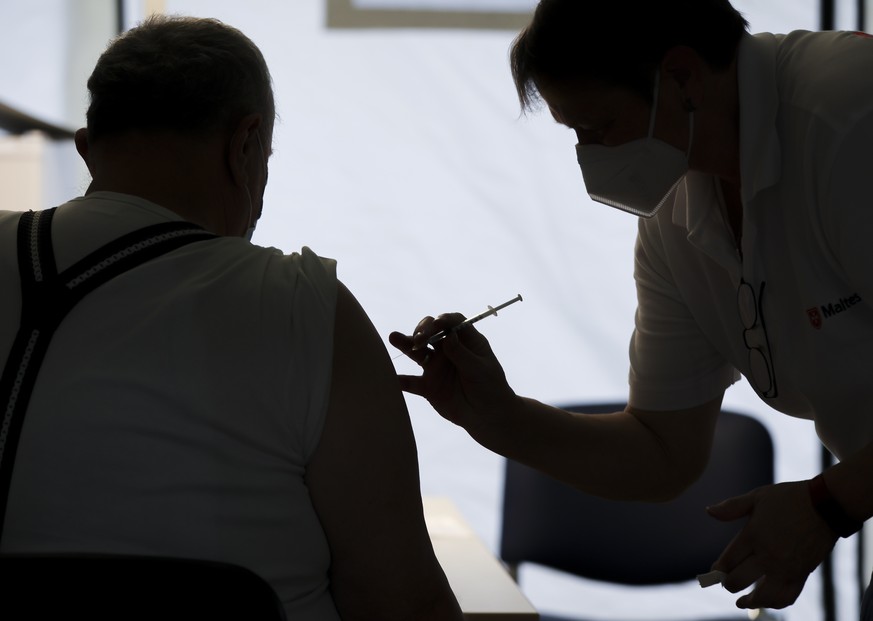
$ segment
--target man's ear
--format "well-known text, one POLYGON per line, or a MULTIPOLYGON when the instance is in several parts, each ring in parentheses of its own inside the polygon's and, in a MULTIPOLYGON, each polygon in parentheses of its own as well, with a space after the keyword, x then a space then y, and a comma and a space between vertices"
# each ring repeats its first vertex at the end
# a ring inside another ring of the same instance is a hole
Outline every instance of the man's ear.
POLYGON ((91 163, 89 159, 89 151, 88 132, 86 128, 80 128, 75 133, 74 140, 77 151, 85 163, 92 177, 94 176, 94 171, 91 163))
POLYGON ((256 134, 262 122, 262 115, 258 113, 252 113, 241 118, 234 128, 230 138, 229 149, 227 155, 227 161, 232 179, 237 186, 245 188, 248 184, 248 177, 247 162, 250 157, 261 157, 257 152, 258 144, 256 134))

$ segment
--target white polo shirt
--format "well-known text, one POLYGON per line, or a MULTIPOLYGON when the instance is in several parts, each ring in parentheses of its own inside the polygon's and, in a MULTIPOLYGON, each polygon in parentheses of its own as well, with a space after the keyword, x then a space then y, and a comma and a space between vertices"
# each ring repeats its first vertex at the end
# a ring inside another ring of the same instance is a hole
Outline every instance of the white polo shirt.
POLYGON ((743 213, 742 255, 737 251, 723 215, 723 201, 714 177, 691 172, 677 189, 672 210, 664 208, 653 220, 640 219, 635 265, 638 300, 636 327, 630 345, 630 404, 640 408, 658 410, 691 407, 715 398, 742 374, 749 376, 749 356, 737 307, 737 291, 741 277, 757 291, 766 282, 761 301, 779 395, 765 401, 780 412, 813 420, 824 444, 843 460, 873 440, 873 77, 873 39, 852 33, 798 32, 783 35, 762 34, 745 37, 739 46, 740 149, 743 213))

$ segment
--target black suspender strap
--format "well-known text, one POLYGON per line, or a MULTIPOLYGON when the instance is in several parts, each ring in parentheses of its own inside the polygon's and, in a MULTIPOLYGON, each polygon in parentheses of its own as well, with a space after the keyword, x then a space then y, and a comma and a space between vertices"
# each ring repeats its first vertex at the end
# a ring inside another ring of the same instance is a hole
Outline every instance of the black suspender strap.
POLYGON ((186 222, 170 222, 149 226, 125 235, 94 251, 62 273, 57 273, 51 238, 51 223, 55 209, 38 212, 26 212, 20 217, 17 234, 18 260, 22 294, 22 304, 20 326, 0 378, 0 495, 0 541, 2 536, 16 452, 26 412, 39 370, 53 334, 71 309, 86 295, 109 280, 150 260, 190 243, 216 237, 197 226, 186 222))

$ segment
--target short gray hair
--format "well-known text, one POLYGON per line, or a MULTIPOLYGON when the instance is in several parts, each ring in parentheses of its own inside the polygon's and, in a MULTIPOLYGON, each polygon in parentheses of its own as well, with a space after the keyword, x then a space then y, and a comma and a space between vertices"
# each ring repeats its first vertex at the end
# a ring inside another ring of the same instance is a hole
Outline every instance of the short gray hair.
POLYGON ((262 53, 252 41, 240 31, 215 19, 154 15, 112 41, 97 63, 87 83, 90 95, 87 122, 90 142, 104 136, 134 130, 156 131, 167 130, 183 133, 203 133, 227 130, 246 114, 261 113, 264 117, 264 136, 271 136, 275 115, 275 106, 270 74, 262 53))

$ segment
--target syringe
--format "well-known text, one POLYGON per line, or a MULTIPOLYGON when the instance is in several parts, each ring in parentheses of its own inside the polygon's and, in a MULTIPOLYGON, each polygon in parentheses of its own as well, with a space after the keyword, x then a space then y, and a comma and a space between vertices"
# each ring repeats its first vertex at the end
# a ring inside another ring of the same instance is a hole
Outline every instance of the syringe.
POLYGON ((524 301, 520 293, 516 297, 495 307, 488 306, 487 310, 452 327, 441 331, 433 335, 428 339, 427 344, 432 345, 450 335, 451 333, 456 332, 491 315, 497 315, 497 311, 502 309, 516 302, 524 301))

